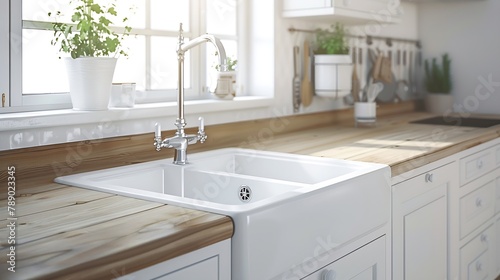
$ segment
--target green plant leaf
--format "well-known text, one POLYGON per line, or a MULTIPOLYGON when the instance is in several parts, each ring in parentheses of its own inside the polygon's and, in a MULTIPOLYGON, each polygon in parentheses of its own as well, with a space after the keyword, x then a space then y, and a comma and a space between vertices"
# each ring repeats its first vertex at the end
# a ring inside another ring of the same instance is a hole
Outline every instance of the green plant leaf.
MULTIPOLYGON (((54 13, 49 11, 48 16, 56 16, 56 21, 52 26, 54 33, 50 44, 59 46, 59 51, 70 54, 71 57, 76 58, 83 56, 105 56, 121 54, 126 55, 121 42, 132 31, 131 27, 125 27, 124 34, 117 34, 108 28, 118 16, 116 9, 115 1, 106 6, 101 6, 93 0, 73 0, 69 2, 75 6, 71 19, 74 24, 58 23, 57 19, 61 14, 60 10, 54 13)), ((128 16, 121 19, 116 19, 123 22, 128 21, 128 16)))

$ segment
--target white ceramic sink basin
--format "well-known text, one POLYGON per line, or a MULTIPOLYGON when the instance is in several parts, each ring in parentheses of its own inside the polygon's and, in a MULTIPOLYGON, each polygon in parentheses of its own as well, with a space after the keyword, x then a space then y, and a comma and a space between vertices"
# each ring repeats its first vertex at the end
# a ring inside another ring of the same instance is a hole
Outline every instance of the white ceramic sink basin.
POLYGON ((56 178, 56 182, 196 209, 232 216, 236 228, 232 241, 232 279, 271 279, 299 264, 313 255, 318 244, 317 239, 323 237, 331 241, 331 250, 388 223, 390 207, 390 168, 385 165, 243 149, 229 148, 189 155, 189 164, 182 166, 172 164, 172 159, 168 159, 60 177, 56 178))

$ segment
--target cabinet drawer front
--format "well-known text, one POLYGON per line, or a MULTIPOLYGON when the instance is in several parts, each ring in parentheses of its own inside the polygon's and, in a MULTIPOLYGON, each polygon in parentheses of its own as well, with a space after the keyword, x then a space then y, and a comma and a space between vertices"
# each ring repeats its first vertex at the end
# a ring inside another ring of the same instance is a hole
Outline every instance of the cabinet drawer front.
POLYGON ((450 176, 454 176, 456 173, 456 167, 452 164, 447 164, 424 173, 407 180, 399 183, 393 186, 393 198, 402 203, 413 198, 438 188, 450 182, 450 176))
POLYGON ((469 233, 492 217, 493 217, 495 210, 495 202, 496 180, 491 180, 478 189, 468 194, 460 199, 460 239, 464 238, 469 233))
POLYGON ((466 157, 460 160, 460 185, 462 186, 474 179, 479 177, 494 169, 496 164, 494 159, 493 150, 489 149, 474 154, 466 157))
POLYGON ((490 226, 463 247, 460 249, 460 257, 461 279, 479 280, 487 278, 491 269, 492 259, 491 251, 494 248, 489 248, 493 245, 494 233, 494 228, 490 226))
POLYGON ((167 280, 190 279, 196 279, 219 280, 218 261, 217 257, 212 257, 212 258, 205 260, 187 267, 185 267, 179 270, 164 276, 155 279, 159 280, 167 280))
POLYGON ((306 277, 302 280, 342 279, 349 280, 365 280, 386 279, 387 277, 385 270, 386 266, 385 261, 386 257, 385 255, 386 243, 385 236, 383 236, 341 258, 306 277))
POLYGON ((475 280, 483 280, 487 279, 488 273, 487 269, 488 258, 487 252, 483 252, 477 259, 468 264, 468 278, 466 279, 475 280))

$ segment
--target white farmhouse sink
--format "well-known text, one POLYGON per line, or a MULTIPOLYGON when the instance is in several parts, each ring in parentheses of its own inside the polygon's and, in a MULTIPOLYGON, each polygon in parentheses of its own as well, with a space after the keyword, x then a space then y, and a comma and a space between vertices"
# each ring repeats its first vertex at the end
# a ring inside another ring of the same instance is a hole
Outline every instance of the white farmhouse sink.
POLYGON ((232 241, 232 279, 272 279, 317 254, 318 238, 328 238, 331 251, 388 223, 390 207, 390 168, 385 165, 242 149, 230 148, 188 155, 191 163, 181 166, 172 164, 172 159, 168 159, 60 177, 55 182, 81 187, 227 215, 234 220, 235 231, 232 241))

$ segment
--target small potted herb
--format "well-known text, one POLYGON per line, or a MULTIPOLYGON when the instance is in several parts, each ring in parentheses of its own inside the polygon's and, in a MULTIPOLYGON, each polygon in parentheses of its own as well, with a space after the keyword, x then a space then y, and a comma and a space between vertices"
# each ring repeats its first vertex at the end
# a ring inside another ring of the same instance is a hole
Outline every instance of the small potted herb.
POLYGON ((336 23, 326 30, 318 29, 316 33, 316 38, 314 54, 315 76, 315 93, 319 96, 338 98, 350 94, 351 90, 351 80, 353 68, 351 56, 349 54, 349 46, 346 38, 347 34, 343 25, 336 23))
POLYGON ((60 11, 48 13, 49 17, 54 17, 56 21, 53 25, 54 35, 51 44, 59 47, 60 52, 68 54, 70 57, 65 58, 70 86, 70 93, 74 110, 103 110, 107 109, 113 76, 118 55, 127 55, 123 48, 122 41, 130 32, 132 28, 125 26, 123 34, 118 34, 110 28, 114 20, 125 23, 129 20, 125 17, 118 20, 115 1, 108 5, 99 4, 97 0, 73 0, 69 3, 76 6, 71 17, 71 23, 61 23, 56 20, 62 15, 60 11))
MULTIPOLYGON (((220 72, 220 65, 217 63, 214 67, 217 72, 212 75, 212 85, 209 89, 212 94, 216 97, 220 99, 228 100, 232 100, 236 96, 237 82, 237 66, 238 60, 230 57, 226 58, 227 71, 220 72)), ((215 56, 218 55, 216 51, 215 56)))
POLYGON ((446 53, 441 56, 441 64, 438 63, 437 58, 432 58, 431 61, 425 60, 424 68, 425 72, 425 84, 427 92, 426 99, 426 107, 428 111, 435 113, 445 113, 447 110, 452 111, 453 99, 451 92, 452 87, 451 80, 451 60, 448 54, 446 53))

